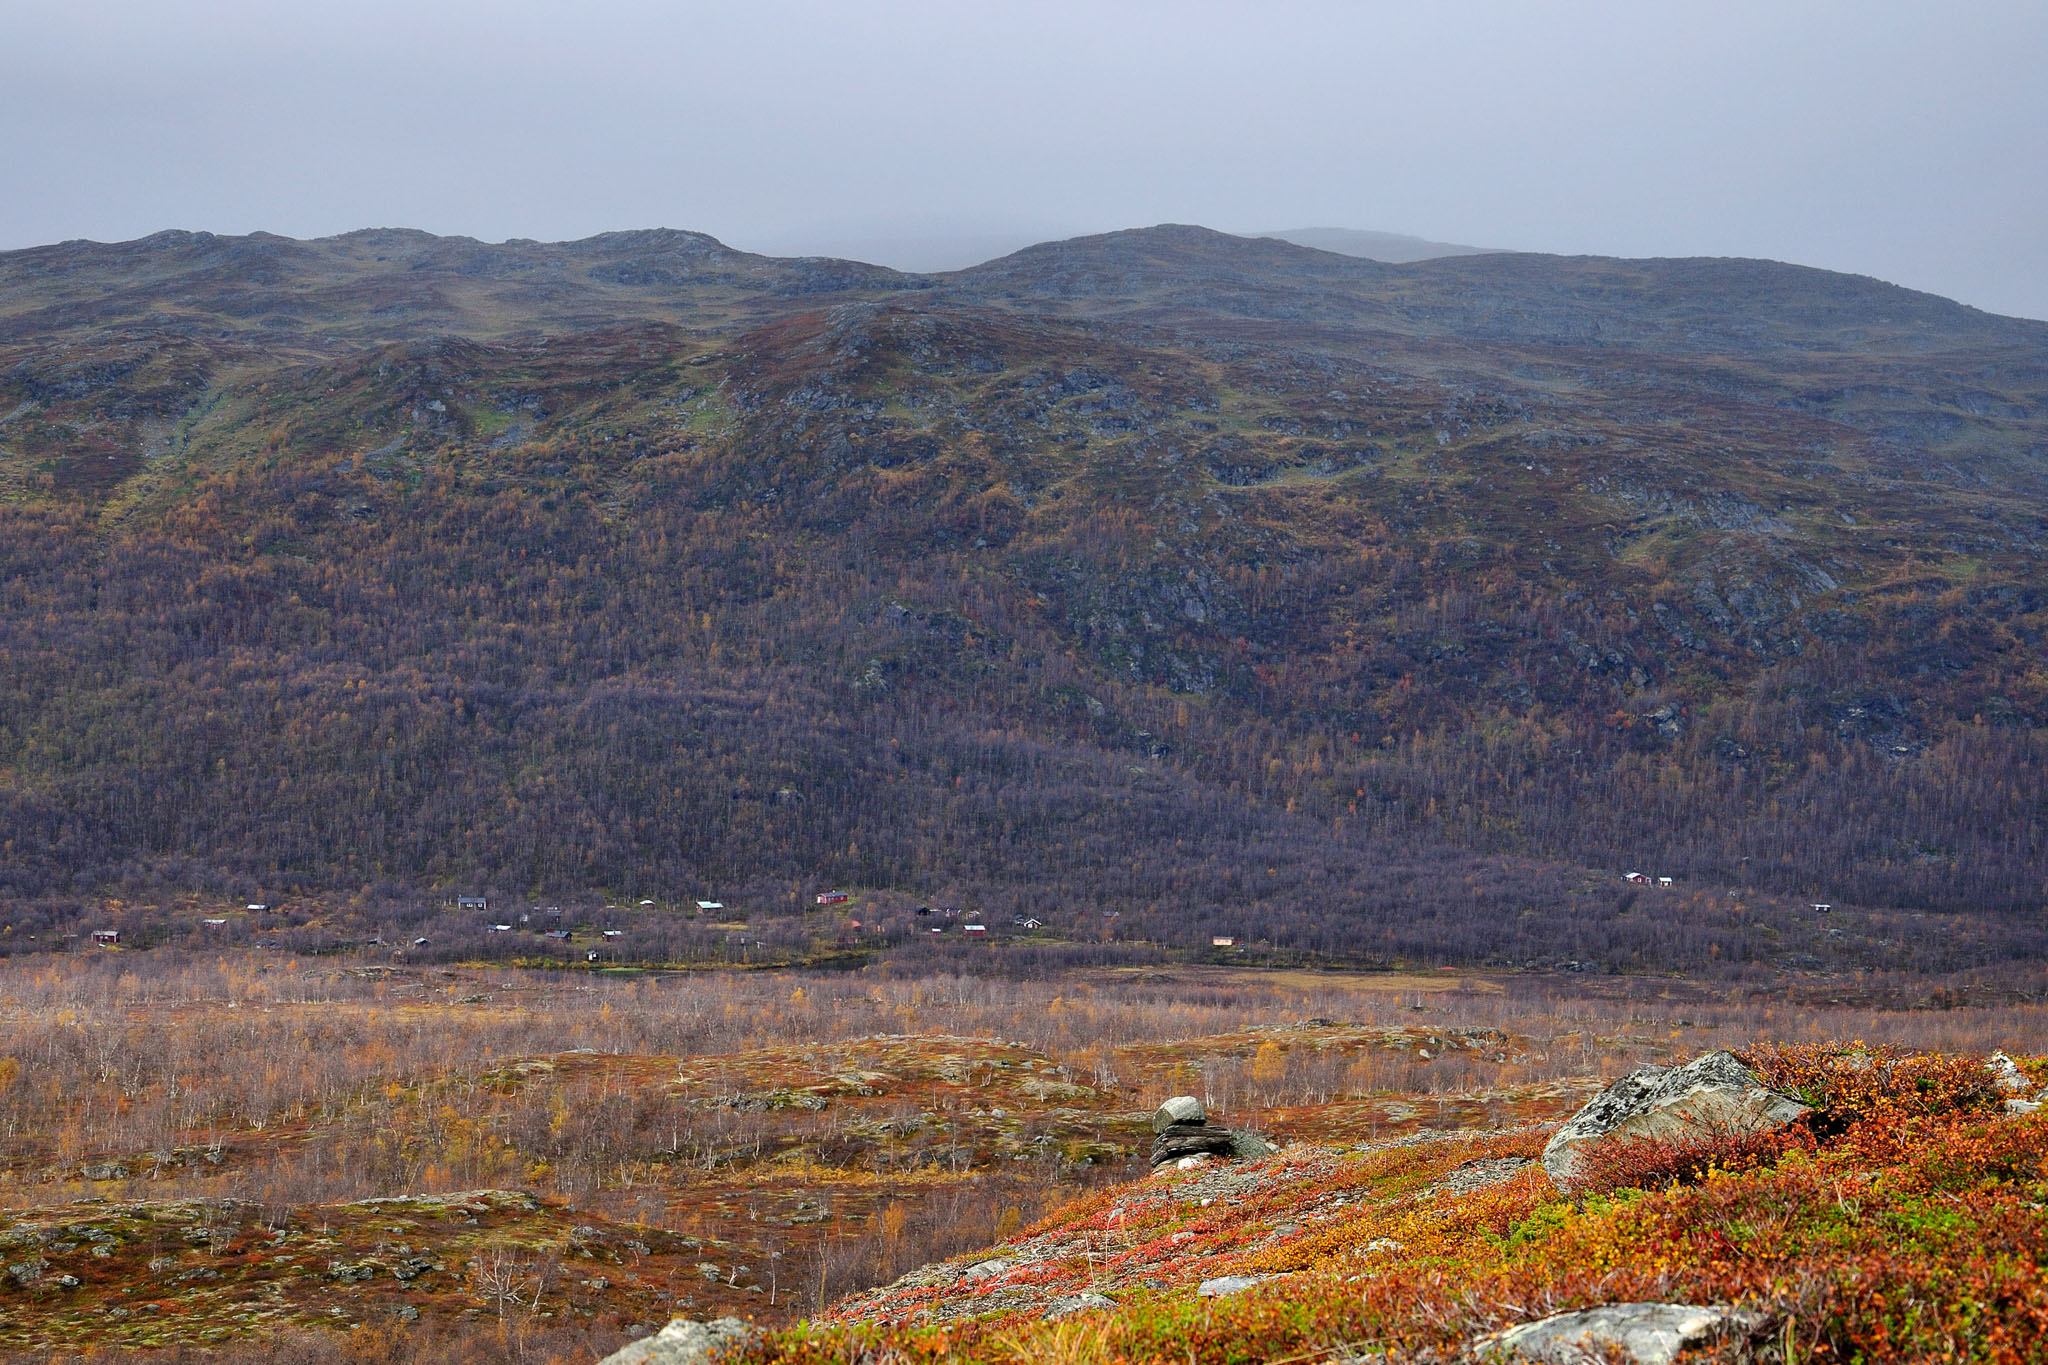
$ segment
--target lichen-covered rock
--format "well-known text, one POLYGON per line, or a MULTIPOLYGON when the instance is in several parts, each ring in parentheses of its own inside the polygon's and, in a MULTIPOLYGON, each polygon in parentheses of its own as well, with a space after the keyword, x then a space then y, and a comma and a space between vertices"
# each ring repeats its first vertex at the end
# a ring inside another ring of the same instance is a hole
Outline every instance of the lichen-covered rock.
POLYGON ((1115 1307, 1115 1301, 1107 1296, 1096 1292, 1082 1292, 1056 1297, 1048 1304, 1043 1315, 1048 1321, 1078 1313, 1115 1307))
POLYGON ((1278 1149, 1261 1135, 1247 1130, 1231 1130, 1231 1156, 1241 1160, 1258 1158, 1273 1154, 1278 1149))
POLYGON ((2002 1051, 1996 1051, 1986 1058, 1985 1066, 1991 1074, 1994 1086, 2002 1092, 2023 1094, 2034 1088, 2012 1057, 2002 1051))
POLYGON ((1612 1083, 1563 1126, 1545 1148, 1541 1161, 1555 1184, 1566 1190, 1574 1183, 1581 1153, 1587 1145, 1610 1136, 1676 1140, 1731 1133, 1758 1133, 1785 1126, 1812 1111, 1797 1099, 1768 1088, 1759 1076, 1729 1052, 1712 1052, 1678 1068, 1646 1066, 1612 1083))
POLYGON ((1192 1096, 1176 1096, 1165 1101, 1154 1114, 1151 1122, 1154 1133, 1163 1133, 1168 1129, 1176 1126, 1205 1124, 1207 1119, 1206 1109, 1202 1101, 1192 1096))
POLYGON ((2048 1089, 2036 1093, 2037 1089, 2009 1055, 2001 1051, 1992 1053, 1986 1060, 1986 1066, 1992 1075, 1994 1086, 2005 1095, 2004 1107, 2008 1113, 2021 1114, 2034 1112, 2041 1108, 2044 1095, 2048 1095, 2048 1089))
POLYGON ((1521 1158, 1474 1158, 1464 1162, 1447 1173, 1441 1182, 1441 1187, 1452 1195, 1466 1195, 1504 1183, 1533 1163, 1521 1158))
POLYGON ((1641 1365, 1670 1365, 1682 1351, 1752 1334, 1762 1323, 1760 1315, 1726 1306, 1634 1302, 1564 1313, 1510 1328, 1474 1343, 1472 1354, 1482 1361, 1538 1361, 1558 1365, 1592 1365, 1617 1358, 1641 1365))
POLYGON ((749 1339, 757 1329, 738 1318, 724 1317, 707 1321, 676 1319, 653 1336, 630 1343, 602 1360, 598 1365, 708 1365, 726 1350, 749 1339))
POLYGON ((1246 1275, 1229 1275, 1204 1280, 1197 1286, 1198 1297, 1224 1297, 1247 1291, 1270 1277, 1246 1275))

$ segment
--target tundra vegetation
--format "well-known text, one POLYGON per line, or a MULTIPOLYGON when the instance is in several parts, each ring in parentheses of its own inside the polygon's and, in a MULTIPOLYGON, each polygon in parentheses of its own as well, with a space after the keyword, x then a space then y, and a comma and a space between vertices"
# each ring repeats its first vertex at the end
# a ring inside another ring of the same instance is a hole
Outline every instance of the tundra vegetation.
POLYGON ((906 1359, 1140 1358, 1177 1332, 1217 1359, 1276 1359, 1369 1337, 1417 1351, 1538 1306, 1713 1289, 1797 1318, 1799 1358, 1851 1358, 1873 1322, 1955 1334, 1966 1310, 2009 1325, 2039 1264, 2012 1260, 2041 1229, 2034 1120, 1997 1117, 1979 1057, 2040 1030, 2042 1006, 2015 998, 1942 1009, 1853 980, 1724 987, 1667 978, 1257 971, 1197 965, 1077 968, 1034 979, 892 970, 591 974, 262 953, 198 955, 121 950, 13 960, 0 969, 0 1178, 6 1248, 0 1346, 38 1363, 148 1348, 165 1360, 588 1361, 676 1316, 814 1324, 750 1348, 795 1358, 862 1358, 879 1330, 906 1359), (1570 1198, 1520 1169, 1550 1130, 1616 1074, 1724 1047, 1745 1051, 1784 1085, 1821 1101, 1814 1125, 1767 1141, 1608 1153, 1570 1198), (1283 1144, 1224 1215, 1144 1179, 1151 1107, 1176 1092, 1283 1144), (932 1262, 984 1260, 1031 1235, 1063 1247, 1029 1274, 1046 1293, 1107 1289, 1117 1315, 1060 1327, 1005 1308, 1000 1275, 969 1293, 867 1291, 932 1262), (1285 1273, 1286 1306, 1181 1302, 1197 1278, 1285 1273), (1513 1178, 1447 1202, 1419 1193, 1475 1162, 1507 1162, 1513 1178), (1889 1304, 1904 1274, 1927 1300, 1901 1319, 1832 1296, 1853 1280, 1889 1304), (1383 1239, 1407 1246, 1364 1302, 1351 1282, 1383 1239), (1859 1038, 1871 1071, 1844 1070, 1837 1038, 1859 1038), (1952 1254, 1957 1288, 1944 1299, 1927 1277, 1952 1254), (1782 1207, 1753 1237, 1729 1223, 1782 1207), (1892 1260, 1869 1241, 1903 1229, 1892 1260))

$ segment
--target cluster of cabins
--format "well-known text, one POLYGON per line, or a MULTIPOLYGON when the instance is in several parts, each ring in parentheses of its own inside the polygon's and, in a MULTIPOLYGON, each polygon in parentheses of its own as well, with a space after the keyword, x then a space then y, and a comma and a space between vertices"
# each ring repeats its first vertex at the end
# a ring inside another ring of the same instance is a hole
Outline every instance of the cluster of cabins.
MULTIPOLYGON (((957 921, 960 933, 973 936, 983 936, 989 933, 989 926, 977 911, 961 911, 958 907, 921 905, 913 911, 915 917, 927 922, 919 926, 932 934, 945 934, 950 923, 957 921)), ((850 893, 835 888, 814 895, 814 904, 821 906, 845 904, 852 898, 850 893)), ((1045 921, 1034 916, 1019 914, 1012 917, 1013 928, 1035 930, 1045 927, 1045 921)), ((857 932, 866 927, 859 919, 848 920, 848 932, 857 932)))
MULTIPOLYGON (((1623 874, 1623 881, 1633 884, 1646 885, 1653 881, 1658 887, 1668 889, 1675 886, 1674 878, 1667 875, 1652 876, 1638 871, 1630 871, 1623 874)), ((1834 908, 1833 903, 1823 902, 1810 903, 1813 912, 1820 915, 1831 914, 1834 908)))
MULTIPOLYGON (((987 936, 990 927, 977 911, 963 912, 956 907, 921 905, 914 912, 931 934, 943 934, 954 921, 962 934, 976 937, 987 936)), ((481 895, 457 895, 451 901, 457 910, 487 913, 490 907, 489 897, 481 895)), ((816 893, 814 903, 819 906, 847 904, 853 894, 835 888, 816 893)), ((91 939, 98 946, 117 947, 123 938, 118 929, 92 930, 91 939)), ((1013 928, 1029 932, 1047 927, 1045 921, 1033 915, 1017 914, 1012 917, 1013 928)), ((1235 934, 1213 934, 1210 941, 1212 948, 1239 948, 1242 940, 1235 934)), ((544 938, 565 943, 573 941, 574 932, 567 928, 558 927, 541 931, 544 938)), ((694 902, 697 913, 723 913, 727 907, 720 901, 699 900, 694 902)), ((512 922, 492 922, 485 926, 488 933, 511 933, 517 930, 512 922)), ((855 919, 849 920, 843 942, 869 927, 855 919)), ((624 931, 612 927, 599 930, 603 940, 623 938, 624 931)), ((265 902, 249 902, 245 908, 251 912, 267 912, 273 907, 265 902)), ((202 923, 214 929, 228 924, 226 917, 208 917, 202 923)), ((1625 878, 1632 883, 1649 881, 1642 873, 1630 872, 1625 878)), ((638 902, 641 909, 655 908, 657 902, 647 898, 638 902)), ((563 913, 556 906, 546 912, 558 921, 563 913)), ((531 923, 530 912, 518 916, 520 924, 531 923)), ((585 956, 594 963, 600 954, 590 949, 585 956)), ((427 946, 426 938, 412 940, 413 947, 427 946)), ((1660 885, 1671 886, 1671 877, 1657 878, 1660 885)), ((1815 910, 1825 913, 1833 907, 1816 904, 1815 910)), ((1105 912, 1106 918, 1116 919, 1118 911, 1105 912)), ((382 938, 371 941, 381 946, 382 938)))
MULTIPOLYGON (((943 934, 954 921, 962 934, 979 937, 989 934, 989 926, 978 911, 963 912, 956 907, 921 905, 914 912, 931 934, 943 934)), ((450 899, 456 910, 489 913, 490 899, 483 895, 457 895, 450 899)), ((836 888, 814 894, 815 906, 847 905, 853 894, 836 888)), ((1031 931, 1048 927, 1043 919, 1022 913, 1012 916, 1012 926, 1018 930, 1031 931)), ((93 930, 92 941, 100 946, 119 946, 122 935, 118 929, 93 930)), ((1234 934, 1214 934, 1211 939, 1212 948, 1238 948, 1242 941, 1234 934)), ((727 907, 717 900, 695 900, 695 911, 706 914, 723 913, 727 907)), ((558 927, 541 931, 544 938, 567 943, 574 939, 573 930, 558 927)), ((487 933, 515 933, 514 922, 487 923, 487 933)), ((273 906, 264 902, 249 902, 245 908, 251 912, 268 912, 273 906)), ((608 928, 599 931, 605 940, 622 938, 623 930, 608 928)), ((210 928, 228 924, 226 917, 208 917, 202 922, 210 928)), ((857 919, 848 921, 849 933, 858 933, 866 927, 857 919)), ((639 901, 639 908, 652 909, 658 904, 650 898, 639 901)), ((544 912, 559 921, 562 911, 556 906, 544 912)), ((1630 872, 1626 878, 1632 882, 1648 880, 1641 874, 1630 872)), ((531 923, 530 912, 517 916, 521 924, 531 923)), ((412 946, 425 946, 426 939, 415 939, 412 946)), ((1119 912, 1109 911, 1104 917, 1114 920, 1119 912)), ((1659 878, 1661 884, 1671 885, 1671 878, 1659 878)), ((589 958, 595 962, 598 954, 591 950, 589 958)))
MULTIPOLYGON (((925 905, 917 907, 914 912, 916 917, 929 920, 953 921, 961 919, 963 913, 955 907, 937 907, 925 905)), ((967 912, 967 917, 960 927, 962 933, 972 935, 985 935, 988 931, 988 925, 981 920, 976 912, 967 912)), ((930 932, 936 934, 945 933, 947 923, 931 923, 924 926, 930 932)), ((1032 920, 1032 927, 1039 927, 1043 922, 1032 920)), ((1018 917, 1017 923, 1021 926, 1024 918, 1018 917)))
MULTIPOLYGON (((961 934, 985 937, 990 928, 976 911, 963 912, 955 907, 918 906, 914 912, 933 934, 945 934, 949 922, 958 921, 961 934)), ((1670 875, 1652 875, 1632 870, 1622 874, 1625 883, 1673 888, 1676 880, 1670 875)), ((455 909, 488 913, 490 900, 484 895, 459 895, 452 898, 455 909)), ((814 905, 832 906, 850 903, 853 893, 835 888, 816 893, 814 905)), ((91 931, 91 942, 102 947, 118 947, 123 939, 121 930, 108 928, 91 931)), ((1220 949, 1241 948, 1242 940, 1235 934, 1218 933, 1211 936, 1210 947, 1220 949)), ((1020 913, 1012 918, 1014 928, 1029 931, 1047 927, 1042 919, 1020 913)), ((695 900, 695 911, 704 914, 724 913, 726 906, 717 900, 695 900)), ((545 938, 567 943, 574 938, 571 929, 555 928, 542 932, 545 938)), ((273 909, 269 902, 251 901, 244 908, 249 913, 265 913, 273 909)), ((487 932, 508 933, 515 930, 509 921, 487 924, 487 932)), ((206 917, 201 923, 212 929, 228 925, 226 917, 206 917)), ((1830 914, 1834 907, 1828 902, 1813 902, 1811 908, 1818 915, 1830 914)), ((623 937, 623 930, 608 928, 599 931, 606 941, 623 937)), ((858 934, 864 927, 860 920, 848 920, 848 934, 858 934)), ((650 898, 639 901, 640 909, 654 909, 657 903, 650 898)), ((426 946, 427 939, 413 939, 412 946, 426 946)), ((599 956, 594 949, 586 954, 593 963, 599 956)), ((560 908, 551 908, 549 913, 559 920, 560 908)), ((530 922, 530 914, 519 915, 521 923, 530 922)), ((1108 919, 1117 918, 1117 911, 1104 912, 1108 919)))
MULTIPOLYGON (((91 931, 90 938, 95 945, 111 948, 120 946, 122 939, 122 930, 106 928, 91 931)), ((274 908, 270 902, 253 901, 245 903, 244 910, 249 913, 267 913, 274 908)), ((201 923, 206 928, 221 928, 227 926, 230 920, 224 916, 209 916, 202 918, 201 923)))

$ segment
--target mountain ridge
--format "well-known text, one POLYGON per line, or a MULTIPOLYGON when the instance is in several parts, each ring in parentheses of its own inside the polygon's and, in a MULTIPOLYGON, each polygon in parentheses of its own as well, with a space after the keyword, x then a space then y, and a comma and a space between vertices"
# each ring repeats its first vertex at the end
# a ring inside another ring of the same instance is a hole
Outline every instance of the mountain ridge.
POLYGON ((1407 234, 1344 228, 1310 227, 1246 234, 1282 239, 1300 245, 1397 264, 1442 256, 1482 254, 1495 249, 1439 242, 1407 234))
MULTIPOLYGON (((1190 225, 1164 224, 1038 244, 964 269, 919 275, 827 257, 774 257, 739 251, 706 234, 674 229, 616 231, 560 243, 515 239, 493 244, 462 236, 441 237, 411 229, 362 229, 325 238, 296 239, 260 232, 237 237, 173 229, 119 244, 76 241, 0 252, 0 320, 15 315, 8 298, 48 286, 47 274, 196 248, 243 269, 287 259, 307 265, 336 250, 399 244, 423 253, 406 268, 421 269, 438 259, 456 264, 490 262, 498 273, 572 260, 629 269, 627 277, 603 283, 655 283, 678 286, 693 278, 672 273, 675 263, 708 259, 747 269, 755 286, 797 295, 869 288, 986 291, 996 282, 1013 286, 1054 267, 1131 268, 1144 256, 1153 272, 1185 274, 1205 264, 1229 265, 1247 278, 1261 268, 1319 280, 1458 282, 1569 274, 1581 294, 1601 286, 1618 293, 1659 285, 1677 291, 1742 285, 1746 306, 1768 302, 1767 293, 1792 283, 1816 284, 1910 307, 1925 321, 1931 307, 1951 321, 1974 319, 2000 337, 2036 344, 2048 333, 2048 322, 2006 317, 1870 277, 1747 257, 1611 257, 1494 251, 1396 264, 1340 255, 1270 237, 1244 237, 1190 225)), ((707 283, 729 283, 746 277, 714 275, 707 283)))
POLYGON ((2039 801, 2048 679, 2029 664, 2047 637, 2048 327, 1796 266, 1487 255, 1392 266, 1179 225, 1044 245, 943 277, 750 256, 672 231, 509 249, 372 231, 317 245, 197 237, 74 253, 68 276, 0 255, 0 775, 9 895, 53 906, 82 888, 152 895, 246 883, 397 899, 460 883, 596 896, 651 884, 748 894, 792 927, 813 881, 1035 912, 1054 902, 1156 943, 1233 930, 1283 951, 1369 962, 1597 962, 1616 970, 1795 961, 1821 966, 1996 959, 2029 945, 2048 835, 2039 801), (1682 933, 1648 923, 1618 873, 1650 863, 1686 879, 1682 933), (1829 926, 1799 918, 1804 897, 1845 905, 1829 926))

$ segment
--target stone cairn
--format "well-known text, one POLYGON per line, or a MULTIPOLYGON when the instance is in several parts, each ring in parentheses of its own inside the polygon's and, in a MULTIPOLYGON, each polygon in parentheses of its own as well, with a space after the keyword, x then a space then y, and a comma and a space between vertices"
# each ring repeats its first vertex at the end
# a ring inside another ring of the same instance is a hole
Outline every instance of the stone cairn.
POLYGON ((1257 1134, 1242 1130, 1235 1130, 1209 1123, 1205 1105, 1193 1096, 1178 1096, 1167 1100, 1154 1114, 1151 1125, 1155 1134, 1151 1149, 1151 1168, 1156 1172, 1166 1168, 1183 1168, 1213 1160, 1243 1159, 1267 1155, 1277 1149, 1257 1134))

